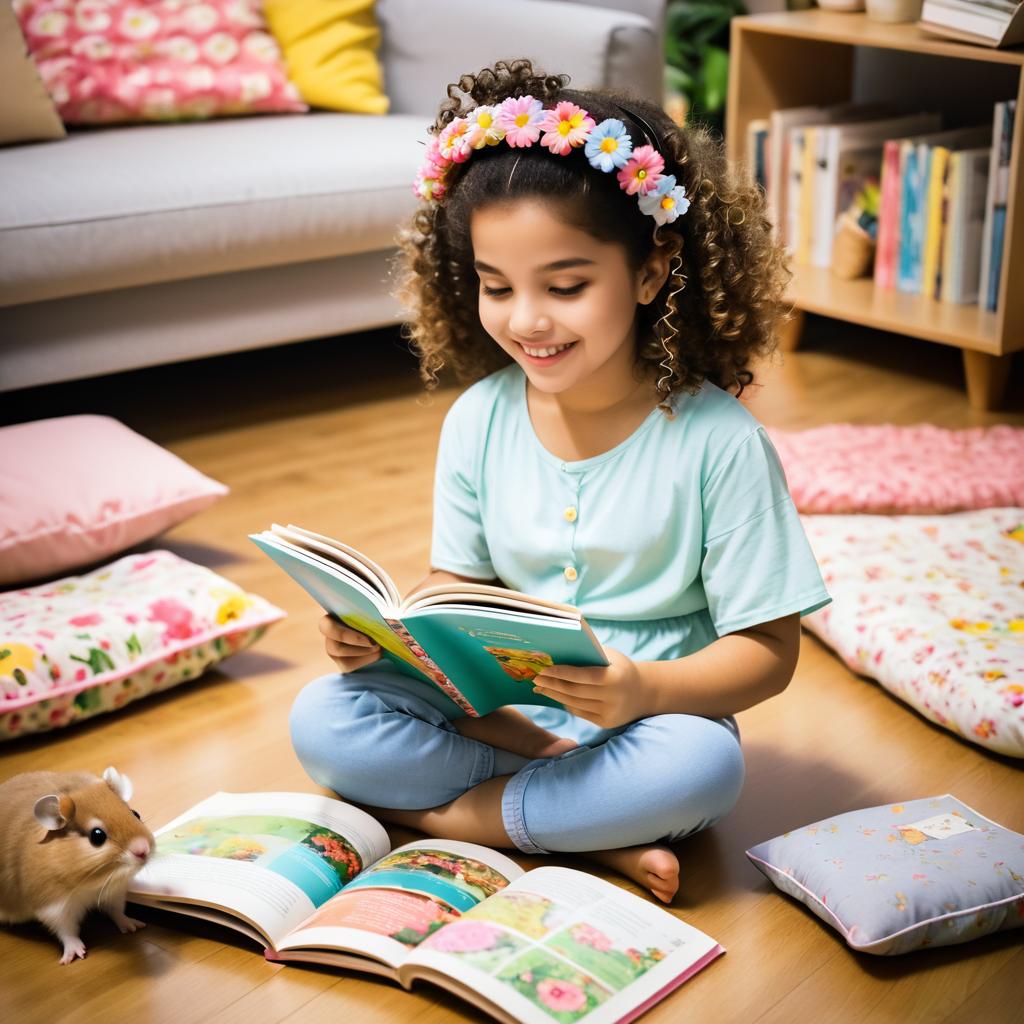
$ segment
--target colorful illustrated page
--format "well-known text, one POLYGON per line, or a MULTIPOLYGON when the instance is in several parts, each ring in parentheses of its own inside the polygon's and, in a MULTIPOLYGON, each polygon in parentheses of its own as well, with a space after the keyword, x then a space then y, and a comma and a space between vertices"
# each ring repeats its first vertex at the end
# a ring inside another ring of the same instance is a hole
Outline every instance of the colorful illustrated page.
POLYGON ((443 839, 405 845, 380 859, 308 919, 282 946, 283 950, 303 948, 348 949, 366 953, 396 967, 408 953, 440 929, 453 922, 522 875, 522 870, 511 860, 491 849, 443 839))
MULTIPOLYGON (((687 944, 689 931, 710 943, 709 939, 668 915, 602 881, 580 873, 554 867, 537 869, 423 941, 413 961, 427 963, 463 979, 490 999, 517 1012, 509 1002, 509 989, 530 1004, 529 1020, 548 1019, 570 1024, 603 1006, 687 944), (429 955, 440 953, 446 958, 443 965, 429 955)), ((659 980, 654 992, 667 982, 659 980)))

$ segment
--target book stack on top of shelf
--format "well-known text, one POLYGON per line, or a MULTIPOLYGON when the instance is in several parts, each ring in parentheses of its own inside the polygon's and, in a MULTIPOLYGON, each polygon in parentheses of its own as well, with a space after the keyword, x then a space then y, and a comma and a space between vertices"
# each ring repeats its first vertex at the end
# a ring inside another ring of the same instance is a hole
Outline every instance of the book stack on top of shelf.
POLYGON ((884 105, 842 104, 781 109, 748 124, 746 162, 754 181, 766 190, 770 217, 794 264, 830 268, 839 219, 855 198, 873 188, 878 194, 878 218, 872 230, 875 241, 874 275, 877 286, 957 304, 978 304, 996 310, 1004 245, 1010 159, 1016 100, 996 103, 993 124, 943 130, 938 112, 897 113, 884 105))
POLYGON ((921 28, 936 34, 960 40, 999 48, 1013 46, 1024 41, 1024 3, 1011 0, 924 0, 920 22, 921 28))

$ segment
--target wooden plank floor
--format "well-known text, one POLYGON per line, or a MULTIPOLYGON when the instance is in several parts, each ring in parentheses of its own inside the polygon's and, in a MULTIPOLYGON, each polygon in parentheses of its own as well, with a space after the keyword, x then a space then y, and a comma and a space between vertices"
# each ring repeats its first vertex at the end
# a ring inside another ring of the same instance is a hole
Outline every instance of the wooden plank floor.
MULTIPOLYGON (((411 360, 394 333, 385 331, 2 395, 0 423, 85 411, 113 414, 232 488, 230 497, 165 535, 160 545, 211 567, 290 612, 255 648, 232 658, 198 682, 63 732, 0 746, 0 778, 36 768, 101 770, 111 762, 134 779, 137 805, 152 823, 160 824, 214 790, 315 789, 291 752, 286 726, 290 701, 307 680, 328 670, 311 601, 245 538, 275 521, 295 521, 349 541, 385 563, 403 591, 424 574, 428 560, 432 463, 441 419, 457 392, 449 387, 431 401, 422 396, 411 360)), ((773 889, 743 856, 744 848, 790 828, 859 807, 950 792, 997 821, 1024 832, 1023 764, 982 751, 935 727, 845 666, 806 633, 797 675, 785 694, 739 716, 749 774, 739 805, 722 824, 679 845, 684 880, 672 911, 721 941, 729 953, 648 1014, 648 1021, 775 1022, 922 1021, 999 1023, 1024 1020, 1020 988, 1024 962, 1019 931, 960 946, 887 959, 854 954, 817 918, 773 889)), ((324 970, 269 965, 249 943, 210 926, 153 914, 145 931, 125 937, 99 915, 85 922, 89 959, 61 968, 57 942, 38 925, 0 929, 0 1014, 9 1021, 172 1022, 443 1022, 480 1019, 461 1002, 429 987, 408 994, 386 982, 324 970)), ((767 424, 799 428, 834 421, 913 423, 927 421, 950 427, 1024 421, 1024 366, 1018 357, 1010 390, 1010 412, 981 414, 966 406, 958 352, 920 341, 872 333, 811 317, 803 350, 768 368, 765 386, 751 396, 751 408, 767 424)), ((516 855, 526 868, 544 860, 516 855)), ((594 869, 569 856, 557 862, 594 869)), ((396 842, 412 837, 394 828, 396 842)))

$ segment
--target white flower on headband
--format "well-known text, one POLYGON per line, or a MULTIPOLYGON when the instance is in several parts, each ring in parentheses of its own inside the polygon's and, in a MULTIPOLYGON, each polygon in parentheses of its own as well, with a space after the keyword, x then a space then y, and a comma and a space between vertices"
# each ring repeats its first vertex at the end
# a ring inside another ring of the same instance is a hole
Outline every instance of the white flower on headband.
POLYGON ((498 112, 498 107, 482 105, 472 110, 465 116, 468 124, 467 137, 470 146, 474 149, 480 149, 485 146, 498 144, 505 136, 505 131, 499 126, 497 118, 498 112))
POLYGON ((640 212, 652 217, 658 226, 673 222, 688 210, 690 202, 673 175, 664 175, 664 158, 651 144, 634 148, 624 122, 610 117, 597 124, 584 109, 563 100, 550 109, 530 95, 509 97, 496 106, 481 105, 448 123, 439 134, 431 138, 413 187, 417 196, 426 202, 440 202, 447 193, 447 180, 453 166, 468 160, 474 151, 505 141, 512 148, 531 147, 536 142, 556 156, 567 156, 580 146, 591 166, 605 173, 615 173, 621 189, 630 195, 637 195, 640 212))
POLYGON ((653 217, 659 226, 674 221, 688 210, 690 203, 685 196, 685 187, 681 185, 677 186, 674 175, 663 175, 653 190, 639 197, 638 203, 642 212, 653 217))

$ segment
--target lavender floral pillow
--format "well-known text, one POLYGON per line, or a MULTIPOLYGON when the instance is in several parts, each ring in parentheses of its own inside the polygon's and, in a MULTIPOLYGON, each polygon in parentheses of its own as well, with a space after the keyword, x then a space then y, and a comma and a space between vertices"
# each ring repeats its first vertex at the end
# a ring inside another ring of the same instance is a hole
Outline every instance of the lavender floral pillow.
POLYGON ((842 934, 852 949, 880 955, 894 955, 925 947, 961 943, 991 933, 1024 925, 1024 835, 1002 828, 949 794, 850 812, 781 835, 745 851, 750 859, 779 889, 798 900, 842 934))

